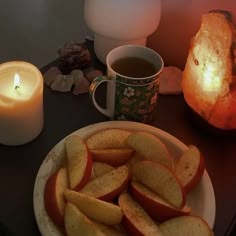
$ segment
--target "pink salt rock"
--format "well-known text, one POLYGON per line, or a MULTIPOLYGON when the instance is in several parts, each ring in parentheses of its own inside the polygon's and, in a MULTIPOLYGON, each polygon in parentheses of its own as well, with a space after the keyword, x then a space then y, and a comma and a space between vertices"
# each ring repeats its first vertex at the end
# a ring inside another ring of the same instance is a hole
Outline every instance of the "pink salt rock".
POLYGON ((84 76, 83 78, 77 79, 78 80, 74 81, 74 85, 73 94, 76 95, 81 94, 88 93, 89 89, 90 83, 84 76))
POLYGON ((74 81, 73 82, 73 77, 70 75, 57 75, 55 80, 53 82, 50 87, 51 87, 52 90, 63 92, 67 92, 71 90, 72 86, 74 81))
POLYGON ((70 75, 73 76, 74 83, 76 83, 77 80, 79 80, 84 77, 84 74, 82 70, 76 69, 77 70, 73 70, 70 75))
POLYGON ((92 82, 96 77, 101 76, 103 75, 102 71, 96 69, 93 69, 89 70, 85 70, 84 75, 88 81, 92 82))
POLYGON ((45 84, 48 86, 52 86, 51 85, 54 81, 55 80, 57 75, 61 75, 62 74, 60 70, 59 71, 58 67, 51 67, 43 76, 45 84))
POLYGON ((182 92, 181 82, 182 76, 182 72, 179 68, 171 66, 167 66, 169 67, 164 67, 164 68, 160 75, 159 74, 160 82, 159 93, 164 95, 165 94, 181 94, 182 92))

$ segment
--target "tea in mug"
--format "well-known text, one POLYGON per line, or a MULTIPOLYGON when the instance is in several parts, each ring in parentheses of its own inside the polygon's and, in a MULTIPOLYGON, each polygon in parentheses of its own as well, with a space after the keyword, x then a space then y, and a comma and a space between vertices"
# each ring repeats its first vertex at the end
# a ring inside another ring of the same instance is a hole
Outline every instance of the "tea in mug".
POLYGON ((127 58, 122 58, 115 61, 111 66, 112 69, 116 72, 124 76, 135 78, 143 78, 151 76, 157 73, 158 70, 157 69, 153 64, 145 59, 138 57, 125 57, 127 58))

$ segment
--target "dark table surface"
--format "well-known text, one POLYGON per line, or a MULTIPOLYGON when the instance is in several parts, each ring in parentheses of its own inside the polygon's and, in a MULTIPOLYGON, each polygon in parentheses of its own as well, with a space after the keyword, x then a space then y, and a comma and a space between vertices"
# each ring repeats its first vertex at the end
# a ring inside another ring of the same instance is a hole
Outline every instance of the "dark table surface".
MULTIPOLYGON (((69 93, 54 92, 45 86, 44 93, 44 128, 40 136, 31 142, 23 146, 11 147, 0 145, 0 186, 1 190, 0 205, 0 235, 5 235, 1 232, 7 231, 7 235, 14 235, 35 236, 40 235, 34 216, 33 205, 33 192, 34 182, 39 168, 46 155, 55 144, 67 135, 76 130, 88 125, 108 120, 96 110, 91 103, 87 94, 80 95, 76 96, 69 93)), ((216 217, 214 231, 216 236, 223 236, 227 229, 236 212, 236 189, 235 185, 236 181, 236 136, 232 135, 218 135, 209 132, 196 124, 193 120, 185 103, 182 95, 163 95, 159 97, 159 101, 154 120, 151 125, 168 132, 176 137, 186 144, 194 144, 200 149, 205 157, 207 170, 212 182, 214 188, 216 200, 216 217)), ((44 72, 50 65, 42 70, 44 72)))

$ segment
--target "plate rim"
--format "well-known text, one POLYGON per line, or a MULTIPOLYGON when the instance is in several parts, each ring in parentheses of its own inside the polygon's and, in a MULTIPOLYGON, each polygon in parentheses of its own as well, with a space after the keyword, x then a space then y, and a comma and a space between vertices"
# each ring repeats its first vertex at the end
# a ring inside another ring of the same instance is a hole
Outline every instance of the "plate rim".
MULTIPOLYGON (((61 146, 64 141, 67 137, 78 133, 85 138, 87 132, 87 137, 91 134, 107 128, 121 128, 129 130, 145 129, 148 132, 160 136, 162 140, 165 139, 169 141, 179 147, 182 151, 187 149, 187 145, 173 135, 157 127, 142 123, 130 121, 104 121, 96 123, 83 127, 82 127, 74 131, 67 135, 56 143, 49 151, 43 160, 39 168, 35 179, 33 191, 33 206, 34 214, 38 228, 42 236, 46 236, 50 235, 55 236, 59 236, 60 234, 59 229, 50 222, 50 218, 48 223, 52 225, 55 231, 51 231, 50 234, 44 230, 47 229, 40 224, 40 218, 37 211, 38 207, 37 196, 37 190, 40 183, 41 175, 44 169, 47 164, 47 160, 50 156, 57 148, 61 146)), ((207 209, 211 209, 211 214, 207 216, 209 217, 208 222, 209 226, 213 229, 215 221, 216 209, 216 203, 214 189, 209 175, 206 169, 203 175, 205 185, 207 182, 207 190, 209 195, 211 195, 211 206, 207 209)), ((43 183, 44 184, 43 189, 45 186, 46 180, 44 180, 43 183)), ((63 159, 60 156, 59 159, 63 159)), ((44 204, 44 202, 40 204, 44 204)))

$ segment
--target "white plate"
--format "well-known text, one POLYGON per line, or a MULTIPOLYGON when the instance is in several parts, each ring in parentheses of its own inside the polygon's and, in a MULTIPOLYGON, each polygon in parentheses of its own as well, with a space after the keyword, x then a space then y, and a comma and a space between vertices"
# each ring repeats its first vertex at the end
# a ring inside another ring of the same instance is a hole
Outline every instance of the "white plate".
MULTIPOLYGON (((44 207, 44 189, 46 181, 48 178, 60 165, 65 156, 64 139, 57 143, 48 154, 42 164, 39 170, 35 181, 33 197, 34 212, 37 223, 42 236, 60 236, 62 235, 53 224, 47 214, 44 207)), ((174 158, 179 157, 182 152, 188 147, 176 138, 166 132, 154 127, 136 122, 116 121, 110 121, 108 122, 103 122, 91 125, 80 129, 72 133, 85 138, 98 131, 107 128, 120 128, 135 131, 145 131, 153 134, 160 138, 164 142, 174 158)), ((200 183, 188 197, 188 203, 192 210, 193 214, 200 216, 207 221, 210 227, 213 228, 215 219, 215 199, 213 187, 207 171, 206 170, 200 183)))

